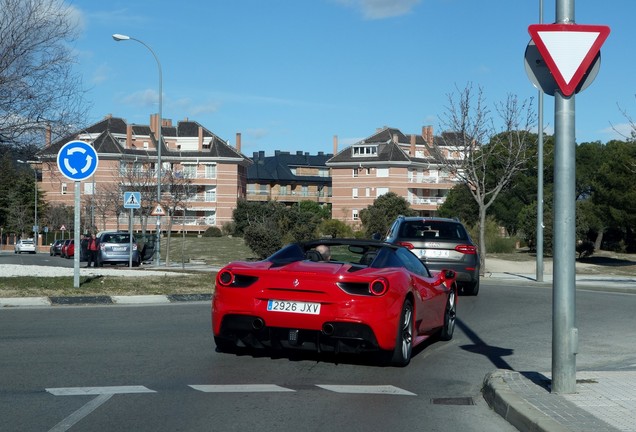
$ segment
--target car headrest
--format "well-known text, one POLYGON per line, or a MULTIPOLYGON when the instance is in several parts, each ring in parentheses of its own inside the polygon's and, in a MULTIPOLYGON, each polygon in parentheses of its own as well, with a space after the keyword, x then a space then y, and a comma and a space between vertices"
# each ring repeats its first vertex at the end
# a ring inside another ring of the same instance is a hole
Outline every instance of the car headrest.
POLYGON ((308 250, 305 254, 306 258, 312 261, 317 262, 324 261, 323 257, 322 256, 318 251, 314 250, 308 250))

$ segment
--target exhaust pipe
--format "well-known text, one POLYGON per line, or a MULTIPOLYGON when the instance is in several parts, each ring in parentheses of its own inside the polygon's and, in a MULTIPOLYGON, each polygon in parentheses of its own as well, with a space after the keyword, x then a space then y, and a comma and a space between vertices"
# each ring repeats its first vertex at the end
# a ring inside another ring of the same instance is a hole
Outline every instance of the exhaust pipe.
POLYGON ((255 330, 261 330, 264 326, 264 322, 261 318, 257 318, 252 321, 252 328, 255 330))
POLYGON ((335 329, 333 324, 329 323, 325 323, 322 327, 322 333, 327 336, 332 336, 334 333, 335 329))

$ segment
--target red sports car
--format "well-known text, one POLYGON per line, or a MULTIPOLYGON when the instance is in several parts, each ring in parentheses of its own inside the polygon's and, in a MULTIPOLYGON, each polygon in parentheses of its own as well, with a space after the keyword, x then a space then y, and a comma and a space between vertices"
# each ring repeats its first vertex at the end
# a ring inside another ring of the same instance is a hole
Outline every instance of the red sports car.
POLYGON ((457 290, 454 272, 444 270, 432 275, 422 262, 406 248, 377 241, 345 239, 326 239, 287 245, 265 260, 256 262, 232 262, 218 272, 212 303, 212 327, 217 350, 221 352, 234 352, 238 347, 304 349, 322 352, 381 352, 392 365, 405 366, 410 362, 413 347, 437 333, 442 340, 451 340, 454 331, 456 315, 457 290))

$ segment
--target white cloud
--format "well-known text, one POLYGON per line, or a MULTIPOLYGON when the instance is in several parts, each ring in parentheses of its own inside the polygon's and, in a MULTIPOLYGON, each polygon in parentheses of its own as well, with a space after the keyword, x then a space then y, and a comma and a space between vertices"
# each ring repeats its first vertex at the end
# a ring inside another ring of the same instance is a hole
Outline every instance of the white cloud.
POLYGON ((600 133, 605 134, 607 141, 614 140, 624 140, 632 137, 631 136, 632 132, 634 132, 634 126, 629 123, 622 123, 620 124, 615 124, 611 126, 600 131, 600 133))
POLYGON ((353 8, 361 12, 365 19, 376 20, 394 17, 408 14, 422 0, 335 0, 341 4, 353 8))
POLYGON ((147 107, 154 106, 158 104, 158 94, 155 90, 147 89, 141 91, 130 94, 126 96, 121 99, 121 103, 137 107, 147 107))

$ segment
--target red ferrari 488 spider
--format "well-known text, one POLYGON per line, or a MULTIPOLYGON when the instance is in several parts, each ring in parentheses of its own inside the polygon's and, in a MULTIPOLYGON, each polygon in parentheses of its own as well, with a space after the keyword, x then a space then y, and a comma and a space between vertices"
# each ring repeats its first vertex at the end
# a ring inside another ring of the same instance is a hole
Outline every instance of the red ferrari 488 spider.
POLYGON ((391 365, 404 366, 410 362, 413 347, 437 333, 442 340, 450 340, 454 332, 457 302, 457 290, 454 272, 445 270, 432 274, 416 256, 404 247, 376 241, 345 239, 325 239, 287 245, 265 260, 256 262, 232 262, 218 272, 212 303, 212 327, 217 350, 221 352, 234 352, 238 347, 305 349, 321 352, 384 352, 391 365))

